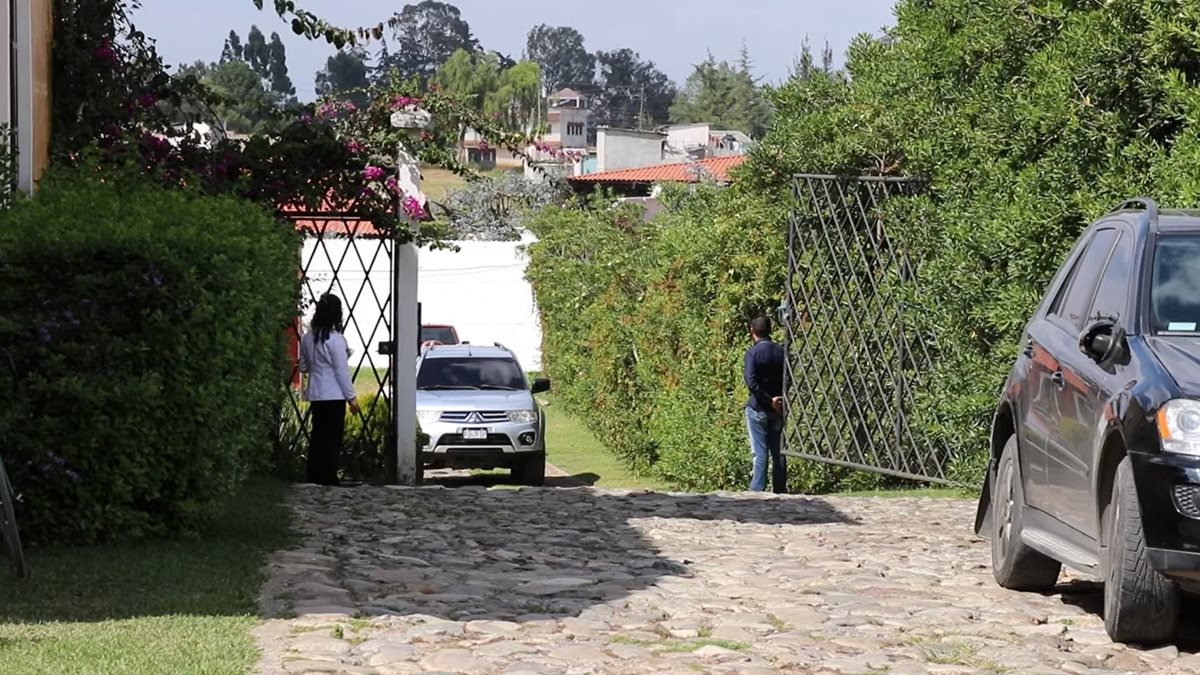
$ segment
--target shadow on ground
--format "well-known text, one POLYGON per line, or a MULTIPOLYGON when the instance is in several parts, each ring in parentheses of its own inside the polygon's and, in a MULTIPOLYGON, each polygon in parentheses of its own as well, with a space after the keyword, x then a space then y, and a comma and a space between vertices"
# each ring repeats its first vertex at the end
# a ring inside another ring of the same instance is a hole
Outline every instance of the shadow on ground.
MULTIPOLYGON (((426 485, 451 488, 474 487, 520 487, 513 479, 508 472, 491 472, 487 473, 443 475, 431 475, 424 480, 426 485)), ((601 478, 597 473, 583 473, 572 475, 546 475, 544 487, 551 488, 570 488, 595 486, 601 478)))
MULTIPOLYGON (((1103 617, 1104 601, 1104 584, 1098 581, 1086 580, 1074 580, 1066 583, 1059 584, 1049 596, 1057 596, 1063 604, 1074 606, 1098 617, 1103 617)), ((1200 598, 1184 595, 1182 604, 1180 624, 1172 644, 1184 652, 1193 653, 1200 652, 1200 598)))
POLYGON ((754 537, 765 533, 755 526, 813 526, 855 523, 822 499, 716 495, 676 495, 545 489, 491 490, 475 485, 458 489, 435 487, 408 489, 369 487, 327 490, 308 486, 296 487, 293 495, 303 547, 275 555, 262 607, 266 616, 339 614, 353 616, 421 615, 457 621, 488 619, 519 622, 573 616, 590 607, 627 597, 633 592, 661 585, 669 578, 689 578, 697 557, 723 548, 706 521, 733 521, 738 527, 722 529, 724 536, 754 537), (657 532, 666 527, 689 530, 698 542, 684 551, 661 551, 657 532))

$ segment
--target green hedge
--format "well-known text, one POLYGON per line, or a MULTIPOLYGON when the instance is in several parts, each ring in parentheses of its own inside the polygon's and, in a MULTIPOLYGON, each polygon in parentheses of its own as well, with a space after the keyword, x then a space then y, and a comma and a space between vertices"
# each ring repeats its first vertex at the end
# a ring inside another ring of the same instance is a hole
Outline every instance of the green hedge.
MULTIPOLYGON (((546 330, 546 369, 566 387, 569 401, 605 439, 639 465, 699 487, 744 486, 745 442, 739 436, 741 322, 747 314, 774 308, 784 287, 789 177, 796 173, 909 175, 931 178, 931 190, 925 197, 895 201, 889 206, 888 235, 908 249, 920 287, 906 299, 921 310, 916 327, 932 336, 935 365, 912 418, 931 442, 944 442, 955 455, 952 477, 972 484, 979 479, 991 414, 1026 320, 1070 245, 1088 223, 1124 198, 1145 193, 1178 207, 1200 207, 1200 48, 1200 6, 1144 0, 1100 2, 1032 3, 1015 0, 900 0, 889 41, 858 38, 848 53, 846 73, 802 72, 771 93, 777 120, 731 188, 720 194, 708 189, 684 198, 652 224, 618 226, 612 211, 544 213, 532 226, 543 239, 533 250, 533 279, 546 330)), ((856 485, 859 477, 806 466, 798 486, 856 485)))
MULTIPOLYGON (((668 193, 666 211, 647 223, 640 208, 629 204, 614 208, 598 198, 584 208, 543 210, 528 225, 540 240, 530 247, 529 277, 542 315, 544 370, 555 381, 557 396, 634 469, 691 489, 744 489, 749 481, 750 459, 743 408, 747 395, 741 374, 749 319, 758 313, 772 311, 780 302, 785 251, 778 245, 786 211, 783 204, 764 203, 745 193, 705 186, 692 194, 668 193)), ((821 465, 794 462, 790 480, 793 490, 826 491, 841 486, 874 487, 878 478, 821 465)))
POLYGON ((34 199, 19 203, 0 218, 0 383, 6 402, 0 409, 0 449, 14 485, 24 496, 18 511, 24 537, 78 543, 187 533, 202 525, 249 473, 268 462, 282 370, 284 329, 298 304, 297 235, 258 207, 228 198, 204 198, 125 181, 102 183, 76 172, 50 176, 34 199))

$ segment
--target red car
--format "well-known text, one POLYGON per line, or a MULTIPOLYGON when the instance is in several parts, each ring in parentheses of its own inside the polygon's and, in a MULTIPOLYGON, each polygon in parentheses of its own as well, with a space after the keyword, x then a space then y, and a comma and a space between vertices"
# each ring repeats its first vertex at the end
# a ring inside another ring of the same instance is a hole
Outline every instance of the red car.
POLYGON ((441 345, 455 345, 461 343, 456 330, 453 326, 447 325, 422 325, 420 333, 420 340, 422 348, 441 345))

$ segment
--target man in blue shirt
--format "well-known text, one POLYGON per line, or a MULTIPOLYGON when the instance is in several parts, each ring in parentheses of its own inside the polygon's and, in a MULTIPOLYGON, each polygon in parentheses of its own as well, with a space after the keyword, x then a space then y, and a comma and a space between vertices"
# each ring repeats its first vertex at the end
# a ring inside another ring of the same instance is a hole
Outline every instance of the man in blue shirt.
POLYGON ((753 344, 745 355, 744 378, 750 394, 746 407, 746 420, 753 456, 753 475, 750 488, 758 493, 766 489, 768 460, 772 466, 772 486, 775 493, 784 494, 787 489, 787 472, 785 459, 781 453, 783 425, 783 383, 786 354, 784 348, 771 340, 771 320, 764 316, 758 316, 750 324, 750 334, 753 344))

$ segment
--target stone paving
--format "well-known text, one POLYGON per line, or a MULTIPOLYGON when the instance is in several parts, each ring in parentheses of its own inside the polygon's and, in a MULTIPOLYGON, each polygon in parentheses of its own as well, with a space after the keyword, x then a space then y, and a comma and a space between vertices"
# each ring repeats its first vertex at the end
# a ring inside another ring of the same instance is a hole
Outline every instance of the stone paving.
POLYGON ((956 500, 780 497, 737 494, 673 495, 591 489, 375 488, 328 489, 301 485, 290 496, 300 535, 296 548, 273 555, 261 599, 265 621, 256 633, 263 652, 260 673, 342 673, 387 675, 413 673, 731 673, 1200 672, 1200 656, 1173 646, 1147 652, 1108 641, 1099 615, 1100 586, 1065 573, 1056 595, 1024 594, 998 589, 991 576, 987 543, 972 536, 974 503, 956 500))

